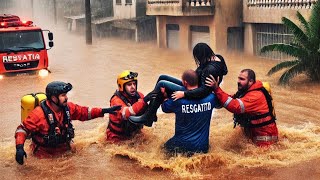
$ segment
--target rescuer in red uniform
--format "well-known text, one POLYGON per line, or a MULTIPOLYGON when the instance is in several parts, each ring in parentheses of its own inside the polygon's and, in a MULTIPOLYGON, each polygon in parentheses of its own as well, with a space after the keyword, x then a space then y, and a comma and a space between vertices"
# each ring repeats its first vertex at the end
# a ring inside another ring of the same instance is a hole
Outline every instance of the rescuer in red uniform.
POLYGON ((39 106, 35 107, 23 121, 18 127, 15 134, 16 142, 16 161, 20 164, 24 164, 24 157, 28 157, 24 149, 24 144, 27 137, 31 137, 32 141, 31 148, 34 155, 41 158, 44 157, 51 157, 62 153, 71 149, 70 145, 74 136, 74 129, 71 121, 76 120, 85 121, 99 117, 103 117, 105 113, 114 113, 121 108, 120 106, 116 106, 108 108, 90 108, 78 105, 68 101, 67 93, 72 89, 72 84, 58 81, 53 81, 47 85, 46 92, 47 100, 42 101, 39 106))
POLYGON ((235 95, 231 96, 226 93, 218 86, 217 81, 211 76, 206 78, 206 85, 212 87, 214 92, 217 96, 222 105, 230 112, 234 113, 234 119, 235 125, 238 124, 242 127, 244 131, 246 136, 250 138, 255 144, 261 147, 268 146, 274 143, 278 140, 278 130, 275 122, 276 118, 273 110, 272 99, 271 95, 268 92, 263 86, 262 82, 258 80, 256 82, 255 72, 250 69, 245 69, 240 72, 238 79, 238 90, 235 95))
POLYGON ((121 110, 114 114, 109 114, 109 123, 107 127, 106 134, 106 141, 114 143, 123 141, 132 138, 135 134, 139 133, 143 125, 137 124, 132 123, 128 120, 129 116, 140 115, 144 112, 147 106, 147 102, 152 98, 156 98, 154 97, 158 94, 149 93, 145 98, 142 93, 137 91, 137 83, 138 83, 137 79, 138 73, 133 72, 126 70, 118 75, 117 80, 118 89, 110 99, 110 106, 121 105, 121 110))

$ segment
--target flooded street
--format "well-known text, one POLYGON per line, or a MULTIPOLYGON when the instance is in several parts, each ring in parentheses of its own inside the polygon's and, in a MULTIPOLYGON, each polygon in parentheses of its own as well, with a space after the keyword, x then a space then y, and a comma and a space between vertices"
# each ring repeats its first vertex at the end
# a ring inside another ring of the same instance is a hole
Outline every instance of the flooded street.
POLYGON ((168 158, 161 150, 161 146, 174 134, 174 114, 159 113, 158 120, 151 128, 145 127, 142 134, 122 145, 106 144, 104 140, 108 117, 100 118, 87 122, 74 121, 76 132, 73 152, 57 158, 49 159, 37 159, 33 157, 28 146, 29 140, 25 146, 28 156, 25 164, 21 166, 16 163, 14 158, 15 152, 14 133, 20 122, 20 100, 23 95, 34 92, 43 92, 47 84, 54 80, 70 82, 74 88, 69 94, 69 101, 92 107, 109 107, 109 99, 117 88, 116 79, 118 74, 126 69, 138 72, 139 76, 138 90, 145 94, 153 89, 154 84, 160 74, 168 74, 179 78, 183 70, 196 68, 194 61, 190 52, 179 52, 166 49, 158 49, 156 42, 138 43, 122 39, 107 38, 103 39, 93 39, 93 45, 87 47, 84 37, 66 32, 61 28, 53 28, 55 45, 49 52, 49 69, 53 72, 43 79, 33 75, 27 75, 7 77, 0 81, 0 120, 1 124, 0 137, 0 179, 53 179, 57 178, 68 179, 178 179, 182 178, 221 179, 320 179, 320 99, 320 85, 305 82, 305 77, 301 76, 297 77, 290 87, 277 86, 278 75, 270 77, 264 75, 277 61, 254 58, 243 55, 228 53, 222 53, 230 70, 221 87, 231 94, 237 90, 236 82, 239 71, 244 68, 251 68, 257 72, 257 79, 271 82, 280 136, 280 142, 267 150, 256 147, 243 138, 239 129, 233 129, 232 114, 223 109, 216 110, 211 122, 210 133, 210 149, 208 154, 199 154, 190 158, 184 157, 176 157, 168 158))

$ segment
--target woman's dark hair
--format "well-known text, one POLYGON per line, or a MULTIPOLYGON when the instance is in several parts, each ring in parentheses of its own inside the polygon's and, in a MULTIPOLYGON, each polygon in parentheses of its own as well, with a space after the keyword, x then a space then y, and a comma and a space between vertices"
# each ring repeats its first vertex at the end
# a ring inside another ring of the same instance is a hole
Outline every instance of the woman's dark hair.
POLYGON ((211 57, 215 55, 212 49, 205 43, 198 43, 193 49, 193 53, 194 59, 195 61, 197 66, 198 66, 202 65, 211 60, 211 57))

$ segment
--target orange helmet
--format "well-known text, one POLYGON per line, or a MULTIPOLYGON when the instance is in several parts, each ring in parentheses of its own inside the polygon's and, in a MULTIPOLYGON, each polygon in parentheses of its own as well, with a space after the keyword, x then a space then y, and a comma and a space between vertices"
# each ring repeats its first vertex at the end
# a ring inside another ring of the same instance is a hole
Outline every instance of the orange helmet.
POLYGON ((124 91, 124 89, 125 83, 133 81, 137 81, 135 82, 138 83, 137 80, 138 73, 129 71, 130 70, 126 70, 124 71, 118 75, 117 82, 119 90, 120 91, 124 91))

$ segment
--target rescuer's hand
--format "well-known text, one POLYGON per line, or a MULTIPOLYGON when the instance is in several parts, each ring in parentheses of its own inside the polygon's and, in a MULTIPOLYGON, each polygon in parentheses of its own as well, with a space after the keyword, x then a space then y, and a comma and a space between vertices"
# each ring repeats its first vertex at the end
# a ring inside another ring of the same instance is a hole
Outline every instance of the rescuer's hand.
POLYGON ((174 101, 176 101, 177 100, 185 97, 184 91, 177 91, 173 92, 173 94, 171 96, 174 101))
POLYGON ((27 158, 27 155, 25 151, 24 150, 24 145, 22 144, 18 145, 16 147, 16 161, 21 165, 23 165, 24 161, 24 157, 27 158))
POLYGON ((120 105, 115 105, 117 106, 113 106, 109 108, 102 108, 102 114, 108 113, 111 114, 116 114, 116 111, 121 109, 122 106, 120 105))
POLYGON ((217 89, 219 85, 218 86, 219 78, 218 76, 216 81, 215 78, 211 75, 210 74, 208 78, 207 76, 205 82, 206 84, 205 85, 212 88, 213 90, 217 89))

